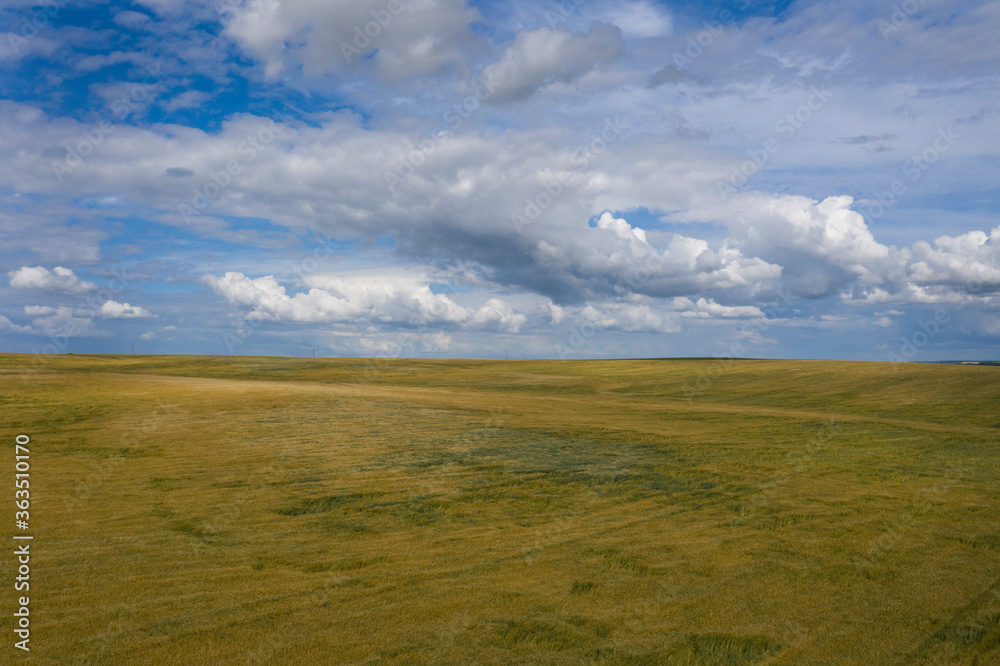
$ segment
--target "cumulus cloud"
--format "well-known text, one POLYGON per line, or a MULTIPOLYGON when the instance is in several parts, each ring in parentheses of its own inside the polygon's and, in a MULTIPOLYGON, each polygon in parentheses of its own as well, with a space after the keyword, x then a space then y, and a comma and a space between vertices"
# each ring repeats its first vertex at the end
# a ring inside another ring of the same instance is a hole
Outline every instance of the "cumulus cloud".
POLYGON ((632 227, 626 220, 619 218, 614 218, 610 212, 604 212, 597 222, 597 227, 601 229, 610 229, 614 231, 616 236, 622 240, 631 241, 633 236, 642 243, 648 245, 645 230, 637 227, 632 227))
POLYGON ((113 300, 108 300, 100 307, 100 313, 103 318, 108 319, 126 319, 152 317, 151 313, 139 306, 133 306, 128 303, 120 303, 113 300))
POLYGON ((931 242, 919 241, 908 247, 887 246, 877 241, 860 213, 852 209, 853 199, 849 196, 837 196, 818 201, 799 196, 781 196, 752 192, 739 195, 730 202, 693 210, 674 216, 679 220, 713 220, 727 227, 732 245, 741 251, 781 266, 784 285, 794 294, 811 298, 838 296, 847 302, 874 304, 902 303, 923 304, 989 301, 1000 289, 1000 226, 990 232, 974 231, 955 236, 943 235, 931 242))
POLYGON ((550 302, 545 305, 544 310, 544 314, 548 316, 551 324, 556 325, 562 322, 565 317, 565 312, 563 308, 550 302))
POLYGON ((832 295, 856 280, 871 284, 881 284, 900 266, 898 253, 894 249, 877 242, 860 213, 851 209, 852 196, 829 197, 820 202, 801 196, 778 196, 751 192, 736 196, 732 200, 679 214, 676 219, 691 221, 699 219, 715 221, 728 227, 731 245, 750 255, 782 267, 782 273, 791 291, 800 296, 818 298, 832 295))
POLYGON ((577 33, 547 28, 520 32, 500 60, 486 67, 483 72, 484 79, 495 82, 495 90, 488 100, 492 102, 507 102, 527 98, 543 86, 556 82, 571 83, 600 65, 610 63, 617 59, 623 48, 621 30, 609 24, 594 22, 586 33, 577 33))
POLYGON ((1000 287, 1000 227, 996 227, 988 234, 982 231, 974 231, 958 236, 942 236, 929 243, 921 240, 914 244, 908 267, 909 276, 916 283, 928 285, 976 285, 994 290, 1000 287))
MULTIPOLYGON (((976 303, 995 304, 1000 290, 1000 226, 989 232, 975 231, 957 236, 942 236, 931 242, 919 241, 899 252, 900 269, 889 279, 876 286, 858 285, 844 291, 842 297, 845 301, 858 304, 957 304, 976 303)), ((890 310, 889 314, 902 314, 890 310)))
POLYGON ((252 279, 239 272, 226 272, 223 276, 205 275, 203 281, 231 304, 251 308, 258 315, 267 320, 299 322, 354 321, 367 311, 364 307, 320 289, 315 289, 289 296, 283 286, 271 275, 252 279))
POLYGON ((665 248, 657 249, 648 242, 645 230, 633 227, 625 220, 606 213, 599 218, 597 227, 582 229, 571 236, 551 237, 537 241, 533 255, 538 266, 548 272, 553 280, 563 280, 571 290, 571 296, 577 298, 592 298, 598 296, 639 294, 656 297, 670 297, 719 290, 737 289, 752 295, 772 284, 781 274, 781 267, 754 257, 746 257, 736 248, 726 243, 717 251, 712 251, 706 241, 677 234, 672 235, 665 248))
POLYGON ((647 304, 611 303, 607 303, 596 306, 590 304, 579 311, 579 317, 582 321, 599 330, 613 330, 627 332, 639 332, 672 333, 680 331, 680 327, 671 313, 657 310, 647 304))
POLYGON ((764 314, 761 309, 755 306, 728 306, 719 304, 710 299, 700 298, 695 302, 686 297, 677 297, 672 300, 670 307, 688 317, 711 318, 720 317, 724 318, 745 317, 763 317, 764 314))
POLYGON ((517 333, 527 320, 526 316, 516 312, 505 302, 500 299, 494 298, 489 300, 475 312, 468 324, 474 328, 483 328, 513 332, 517 333))
POLYGON ((428 285, 407 277, 313 275, 305 280, 309 290, 291 295, 272 275, 252 279, 239 272, 227 272, 223 276, 205 275, 203 281, 231 304, 251 308, 253 314, 265 320, 289 322, 324 322, 337 323, 366 322, 383 325, 417 326, 431 323, 439 325, 478 328, 516 332, 526 320, 525 316, 515 312, 501 299, 491 299, 475 312, 458 304, 447 296, 433 293, 428 285))
POLYGON ((24 266, 8 273, 10 284, 14 289, 38 289, 62 292, 72 294, 78 294, 96 290, 97 286, 90 282, 82 280, 70 269, 58 266, 51 270, 41 266, 32 267, 24 266))
POLYGON ((748 202, 745 198, 739 215, 729 223, 730 232, 740 246, 757 256, 774 260, 782 265, 800 293, 809 296, 824 296, 832 293, 848 280, 857 279, 874 284, 880 283, 896 264, 891 248, 876 241, 860 213, 851 209, 852 196, 829 197, 819 202, 803 197, 792 196, 778 197, 754 196, 748 202))
POLYGON ((609 300, 591 303, 576 310, 573 314, 579 325, 588 326, 601 331, 612 331, 634 333, 676 333, 682 330, 682 320, 693 318, 702 320, 711 319, 753 318, 764 317, 762 310, 754 306, 728 306, 720 304, 711 299, 700 298, 695 301, 685 297, 676 297, 667 302, 645 298, 646 302, 625 302, 609 300))

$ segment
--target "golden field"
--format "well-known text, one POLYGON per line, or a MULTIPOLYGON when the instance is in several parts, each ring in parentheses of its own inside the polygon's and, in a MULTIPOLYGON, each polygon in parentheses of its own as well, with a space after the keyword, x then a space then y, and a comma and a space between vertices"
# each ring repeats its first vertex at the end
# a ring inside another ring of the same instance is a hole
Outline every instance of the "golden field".
POLYGON ((1000 367, 807 361, 699 360, 555 361, 380 360, 242 357, 48 356, 1 354, 0 405, 8 451, 9 534, 14 534, 14 438, 31 437, 31 654, 12 649, 16 558, 2 557, 3 663, 76 664, 1000 664, 1000 367))

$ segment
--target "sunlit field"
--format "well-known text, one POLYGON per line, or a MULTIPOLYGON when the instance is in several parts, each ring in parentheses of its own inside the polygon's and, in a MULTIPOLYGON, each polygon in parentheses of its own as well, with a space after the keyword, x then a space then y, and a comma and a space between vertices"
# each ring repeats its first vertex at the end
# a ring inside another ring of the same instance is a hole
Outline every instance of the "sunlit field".
MULTIPOLYGON (((9 520, 13 521, 14 435, 31 437, 31 652, 16 658, 46 664, 795 664, 1000 664, 1000 367, 751 360, 526 361, 384 360, 239 357, 35 356, 0 354, 0 404, 8 450, 9 520)), ((2 560, 4 632, 12 639, 14 557, 2 560)))

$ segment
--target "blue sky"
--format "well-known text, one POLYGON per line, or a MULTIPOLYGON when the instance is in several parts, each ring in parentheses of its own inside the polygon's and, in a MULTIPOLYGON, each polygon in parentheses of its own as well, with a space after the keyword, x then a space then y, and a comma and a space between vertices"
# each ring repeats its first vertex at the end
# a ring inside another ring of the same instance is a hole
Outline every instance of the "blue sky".
POLYGON ((461 0, 256 0, 33 3, 7 0, 0 16, 0 350, 48 353, 152 353, 565 358, 672 356, 728 356, 921 361, 1000 358, 1000 51, 1000 2, 587 1, 486 3, 461 0))

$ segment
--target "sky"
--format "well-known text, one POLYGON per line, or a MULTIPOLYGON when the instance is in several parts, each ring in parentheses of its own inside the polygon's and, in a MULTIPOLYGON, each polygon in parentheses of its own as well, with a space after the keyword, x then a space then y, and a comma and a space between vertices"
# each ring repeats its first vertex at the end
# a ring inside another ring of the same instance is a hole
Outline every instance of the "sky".
POLYGON ((853 359, 897 362, 1000 358, 1000 2, 943 1, 588 0, 489 2, 466 0, 137 0, 133 2, 3 0, 0 16, 0 351, 40 353, 237 354, 310 356, 538 358, 732 357, 853 359))

